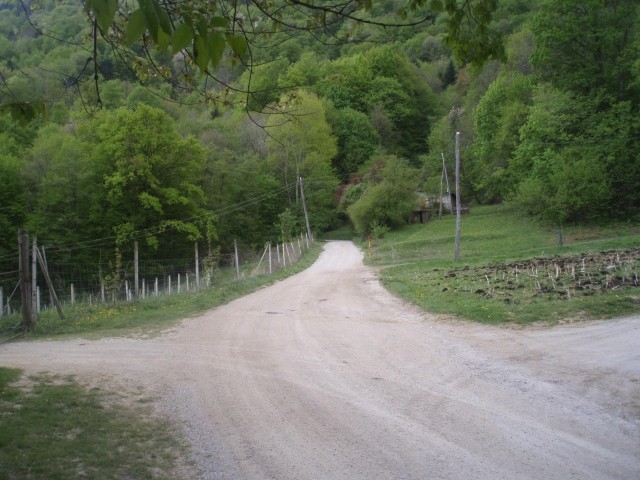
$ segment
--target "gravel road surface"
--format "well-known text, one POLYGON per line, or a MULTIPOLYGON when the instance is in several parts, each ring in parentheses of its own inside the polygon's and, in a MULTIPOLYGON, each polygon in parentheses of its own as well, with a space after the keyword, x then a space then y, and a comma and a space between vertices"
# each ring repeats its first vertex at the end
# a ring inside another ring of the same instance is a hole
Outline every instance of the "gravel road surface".
POLYGON ((640 317, 559 327, 521 329, 489 327, 433 316, 416 310, 384 291, 371 270, 363 266, 362 255, 351 242, 329 242, 318 261, 304 272, 197 317, 183 321, 180 326, 152 339, 110 338, 97 341, 76 340, 10 343, 0 347, 0 365, 25 368, 28 372, 71 373, 109 387, 147 392, 160 411, 182 423, 202 479, 370 479, 640 479, 640 317))

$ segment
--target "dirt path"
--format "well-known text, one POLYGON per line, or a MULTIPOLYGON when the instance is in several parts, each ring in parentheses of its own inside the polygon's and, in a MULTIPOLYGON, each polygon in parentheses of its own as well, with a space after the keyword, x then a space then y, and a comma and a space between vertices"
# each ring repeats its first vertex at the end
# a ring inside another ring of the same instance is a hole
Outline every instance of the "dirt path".
POLYGON ((581 479, 640 478, 640 317, 577 326, 518 330, 480 326, 433 317, 416 311, 389 295, 363 265, 359 251, 349 242, 330 242, 319 260, 307 271, 191 320, 158 338, 149 340, 117 339, 16 343, 0 346, 0 365, 21 367, 33 371, 69 372, 130 388, 142 387, 158 400, 159 408, 182 421, 204 479, 581 479))

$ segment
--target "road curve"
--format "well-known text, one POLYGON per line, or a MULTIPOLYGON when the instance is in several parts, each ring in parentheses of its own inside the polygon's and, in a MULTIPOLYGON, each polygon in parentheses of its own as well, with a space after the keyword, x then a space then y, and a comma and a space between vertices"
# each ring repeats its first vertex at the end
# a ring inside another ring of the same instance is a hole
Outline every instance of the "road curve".
POLYGON ((154 339, 115 339, 17 343, 0 346, 0 365, 20 367, 35 371, 68 372, 127 387, 140 386, 157 396, 159 408, 182 423, 203 479, 599 479, 640 479, 640 317, 566 327, 515 329, 489 327, 429 316, 394 298, 381 287, 373 272, 362 265, 362 255, 351 242, 329 242, 317 262, 304 272, 183 323, 177 328, 154 339))

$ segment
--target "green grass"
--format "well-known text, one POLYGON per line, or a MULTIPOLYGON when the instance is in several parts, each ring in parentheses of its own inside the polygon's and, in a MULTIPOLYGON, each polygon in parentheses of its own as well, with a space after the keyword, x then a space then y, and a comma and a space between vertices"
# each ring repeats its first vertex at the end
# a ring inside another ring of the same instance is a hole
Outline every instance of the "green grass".
MULTIPOLYGON (((174 325, 181 319, 201 313, 209 309, 226 303, 305 269, 316 260, 322 248, 322 244, 316 244, 295 264, 273 274, 244 278, 240 281, 235 281, 231 277, 226 281, 220 281, 210 288, 194 292, 155 297, 128 302, 65 305, 64 310, 65 319, 61 320, 55 310, 48 310, 41 313, 35 326, 18 339, 30 339, 42 337, 53 337, 65 335, 81 335, 89 338, 118 335, 147 335, 154 334, 174 325)), ((19 331, 20 317, 14 315, 0 318, 0 341, 6 341, 19 331)))
POLYGON ((18 479, 47 480, 81 478, 118 479, 130 478, 141 479, 174 479, 194 476, 195 470, 184 461, 186 448, 173 426, 153 416, 149 406, 140 399, 128 404, 96 388, 83 387, 70 378, 47 376, 24 378, 19 370, 0 367, 0 480, 18 479))
POLYGON ((500 206, 474 208, 462 218, 460 256, 458 261, 453 261, 455 229, 455 217, 449 216, 420 225, 411 225, 375 241, 367 259, 369 264, 379 268, 382 281, 390 290, 430 312, 448 314, 486 323, 523 323, 540 322, 555 323, 578 318, 607 318, 640 311, 640 288, 634 285, 640 273, 640 225, 619 223, 606 226, 590 227, 571 226, 563 228, 563 247, 559 246, 557 230, 545 228, 500 206))

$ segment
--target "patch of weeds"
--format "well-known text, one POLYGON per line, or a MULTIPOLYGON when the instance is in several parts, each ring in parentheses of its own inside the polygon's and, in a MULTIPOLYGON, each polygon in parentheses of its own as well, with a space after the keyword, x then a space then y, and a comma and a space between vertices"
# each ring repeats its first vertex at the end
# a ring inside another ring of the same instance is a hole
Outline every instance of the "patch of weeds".
POLYGON ((21 371, 13 369, 0 368, 0 404, 2 413, 0 417, 0 479, 48 479, 92 478, 109 479, 140 478, 157 480, 183 478, 190 468, 184 460, 186 449, 175 429, 167 422, 152 415, 149 407, 130 407, 117 402, 105 402, 99 390, 83 388, 72 379, 46 376, 32 377, 17 383, 21 378, 21 371))

